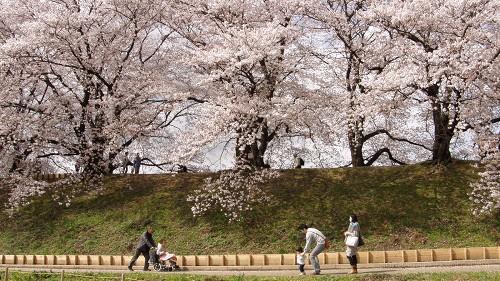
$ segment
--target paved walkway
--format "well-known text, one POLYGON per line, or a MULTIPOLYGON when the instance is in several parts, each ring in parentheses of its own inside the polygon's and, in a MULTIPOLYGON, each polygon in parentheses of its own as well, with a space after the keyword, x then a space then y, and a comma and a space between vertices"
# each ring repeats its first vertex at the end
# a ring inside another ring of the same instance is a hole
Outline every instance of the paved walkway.
MULTIPOLYGON (((433 267, 411 268, 374 268, 358 269, 359 274, 395 274, 418 273, 447 272, 498 272, 500 276, 500 264, 498 265, 484 265, 464 266, 442 267, 433 267)), ((196 271, 184 272, 187 273, 209 275, 239 275, 262 276, 293 276, 298 275, 298 271, 281 270, 279 271, 196 271)), ((322 275, 339 275, 348 273, 350 269, 329 269, 325 270, 322 270, 322 275)), ((307 274, 311 274, 313 272, 308 270, 307 274)))
MULTIPOLYGON (((418 273, 449 272, 497 272, 500 276, 500 264, 490 264, 488 265, 471 265, 449 266, 425 267, 418 267, 406 268, 402 267, 394 268, 361 268, 358 270, 360 274, 395 274, 418 273)), ((161 274, 183 274, 206 275, 221 275, 225 276, 234 275, 261 276, 294 276, 298 275, 298 270, 271 270, 263 271, 249 270, 247 271, 185 271, 158 273, 161 274)), ((67 272, 77 272, 81 273, 90 272, 123 273, 129 271, 113 269, 83 269, 64 269, 67 272)), ((44 271, 59 272, 63 269, 40 268, 29 268, 25 267, 19 268, 11 267, 10 271, 44 271)), ((349 273, 349 269, 326 269, 322 271, 322 275, 341 275, 349 273)), ((136 267, 137 271, 134 272, 141 272, 140 267, 136 267)), ((311 273, 311 271, 307 271, 307 275, 311 273)))

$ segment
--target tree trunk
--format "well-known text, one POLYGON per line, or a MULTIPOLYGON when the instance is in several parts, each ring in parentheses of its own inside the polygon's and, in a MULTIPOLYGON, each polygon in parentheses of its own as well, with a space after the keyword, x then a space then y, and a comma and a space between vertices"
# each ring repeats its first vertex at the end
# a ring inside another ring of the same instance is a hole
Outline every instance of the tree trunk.
MULTIPOLYGON (((13 172, 20 173, 24 173, 26 170, 26 161, 29 155, 33 152, 31 148, 27 148, 22 150, 24 152, 20 153, 17 153, 14 157, 12 164, 9 170, 9 173, 15 173, 13 172)), ((15 144, 16 151, 20 151, 21 150, 19 146, 15 144)))
MULTIPOLYGON (((84 163, 84 173, 88 175, 102 175, 111 174, 113 171, 113 167, 106 155, 106 148, 108 147, 110 140, 104 133, 104 129, 107 122, 105 115, 99 102, 94 105, 93 114, 92 111, 86 111, 86 115, 85 117, 91 128, 86 127, 90 135, 90 143, 86 144, 87 148, 86 151, 88 163, 84 163)), ((94 100, 100 101, 102 97, 98 96, 94 100)))
POLYGON ((238 136, 236 140, 236 165, 239 167, 248 166, 252 168, 265 168, 264 156, 270 141, 272 140, 273 136, 269 134, 269 130, 267 124, 267 120, 261 117, 253 118, 249 121, 249 125, 237 131, 238 136), (250 144, 244 141, 251 137, 252 141, 250 144))
POLYGON ((437 109, 433 109, 434 133, 434 138, 432 150, 432 161, 436 163, 441 163, 445 164, 450 162, 451 160, 450 145, 453 134, 447 127, 449 119, 447 115, 443 114, 442 113, 439 105, 437 109))
POLYGON ((348 137, 351 159, 351 163, 353 167, 359 167, 365 165, 362 148, 364 143, 363 138, 363 118, 357 115, 357 110, 359 106, 357 99, 357 95, 363 95, 364 90, 361 84, 360 69, 360 62, 355 53, 351 51, 348 61, 348 66, 345 79, 346 83, 346 89, 349 93, 349 109, 348 132, 348 137))
POLYGON ((426 91, 431 100, 432 111, 434 131, 434 137, 432 149, 432 162, 438 164, 436 163, 446 164, 450 162, 451 160, 450 146, 451 140, 454 134, 454 125, 449 129, 450 123, 450 116, 449 109, 446 111, 443 110, 443 103, 438 100, 439 86, 438 84, 434 84, 426 89, 426 91))
POLYGON ((350 128, 348 132, 349 147, 350 149, 351 163, 353 167, 358 167, 365 166, 362 149, 363 147, 363 143, 362 138, 363 137, 359 136, 360 131, 354 128, 357 126, 357 122, 351 122, 353 123, 349 125, 350 128))

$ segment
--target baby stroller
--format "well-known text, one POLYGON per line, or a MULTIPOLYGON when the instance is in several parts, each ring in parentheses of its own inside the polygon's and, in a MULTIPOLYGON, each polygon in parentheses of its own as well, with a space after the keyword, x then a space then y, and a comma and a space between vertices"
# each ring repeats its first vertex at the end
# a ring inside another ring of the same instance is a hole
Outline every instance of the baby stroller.
POLYGON ((150 257, 149 264, 152 265, 154 270, 159 272, 164 271, 175 271, 180 270, 180 268, 176 263, 175 259, 172 258, 176 256, 173 256, 165 261, 164 260, 160 260, 160 256, 158 255, 155 247, 152 247, 150 251, 150 257))

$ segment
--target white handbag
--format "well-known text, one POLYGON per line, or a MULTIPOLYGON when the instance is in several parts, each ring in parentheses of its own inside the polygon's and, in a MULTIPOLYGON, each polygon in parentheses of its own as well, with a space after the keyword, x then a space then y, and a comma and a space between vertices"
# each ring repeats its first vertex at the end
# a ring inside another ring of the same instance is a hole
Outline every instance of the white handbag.
POLYGON ((359 237, 353 236, 348 236, 346 239, 345 244, 348 246, 353 247, 357 247, 359 242, 359 237))

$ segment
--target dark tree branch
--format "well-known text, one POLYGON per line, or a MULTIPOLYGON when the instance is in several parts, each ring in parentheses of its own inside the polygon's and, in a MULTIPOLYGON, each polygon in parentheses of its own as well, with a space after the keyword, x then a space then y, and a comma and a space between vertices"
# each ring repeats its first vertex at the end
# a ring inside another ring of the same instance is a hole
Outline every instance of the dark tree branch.
POLYGON ((194 102, 203 103, 209 102, 207 101, 209 100, 205 100, 199 99, 195 97, 188 97, 187 100, 196 101, 194 102))
POLYGON ((53 156, 72 156, 81 155, 78 153, 64 153, 57 152, 53 153, 49 153, 41 155, 36 156, 36 158, 40 158, 39 159, 43 158, 47 158, 53 156))
POLYGON ((431 151, 432 150, 424 145, 408 140, 409 139, 395 137, 386 130, 384 129, 380 129, 366 135, 362 138, 362 142, 364 143, 365 142, 376 135, 383 134, 387 135, 390 139, 397 141, 405 142, 413 145, 421 147, 427 150, 431 151))
POLYGON ((391 152, 390 152, 389 148, 385 147, 376 152, 374 155, 370 156, 365 164, 367 166, 371 166, 383 153, 387 153, 389 159, 395 163, 399 164, 400 165, 405 165, 407 164, 403 162, 398 160, 393 157, 391 152))
POLYGON ((147 161, 151 163, 151 164, 140 163, 142 164, 140 165, 149 166, 153 166, 158 168, 163 171, 165 170, 160 166, 170 165, 172 164, 171 162, 167 162, 161 163, 158 164, 151 160, 152 159, 146 158, 142 158, 141 161, 147 161))

